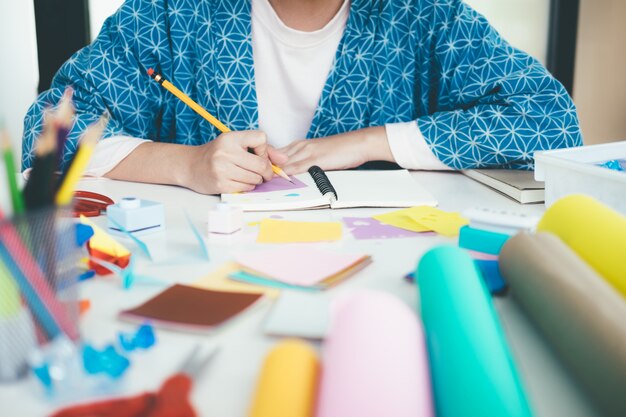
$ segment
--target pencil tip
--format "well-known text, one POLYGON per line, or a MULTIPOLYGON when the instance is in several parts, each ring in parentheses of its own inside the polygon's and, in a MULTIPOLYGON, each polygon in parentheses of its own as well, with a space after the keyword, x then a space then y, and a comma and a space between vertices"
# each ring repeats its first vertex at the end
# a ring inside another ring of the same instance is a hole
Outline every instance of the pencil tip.
POLYGON ((149 76, 153 76, 154 72, 154 69, 153 68, 149 68, 147 71, 147 72, 149 76))

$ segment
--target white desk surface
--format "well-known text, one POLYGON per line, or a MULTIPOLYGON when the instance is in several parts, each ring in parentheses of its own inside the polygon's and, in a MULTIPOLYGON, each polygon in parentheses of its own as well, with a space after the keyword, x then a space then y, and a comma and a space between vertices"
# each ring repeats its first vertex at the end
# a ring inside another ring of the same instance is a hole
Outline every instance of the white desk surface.
MULTIPOLYGON (((271 303, 266 302, 237 318, 213 334, 202 336, 157 330, 158 345, 146 353, 131 354, 132 370, 119 387, 128 393, 155 389, 166 376, 175 369, 194 344, 199 341, 219 345, 219 351, 204 374, 195 384, 192 399, 200 415, 208 417, 245 417, 247 413, 261 365, 266 354, 279 339, 263 335, 262 324, 271 303)), ((161 278, 170 282, 191 283, 220 266, 240 250, 261 246, 253 242, 256 229, 248 226, 240 242, 210 244, 210 261, 203 261, 182 212, 186 209, 199 227, 205 231, 208 208, 217 201, 216 197, 199 195, 181 188, 102 180, 84 180, 79 188, 106 194, 116 200, 127 195, 165 203, 167 229, 162 237, 149 238, 165 241, 172 254, 183 254, 184 261, 151 263, 141 254, 137 254, 139 273, 161 278)), ((511 297, 508 295, 494 300, 536 416, 593 416, 594 412, 585 396, 573 383, 562 366, 511 297)), ((404 275, 415 268, 418 260, 431 247, 438 244, 456 244, 456 239, 434 236, 376 241, 357 241, 345 230, 343 241, 322 245, 336 250, 359 251, 373 255, 374 262, 354 277, 328 292, 332 295, 367 288, 381 290, 394 294, 415 309, 418 301, 416 287, 403 279, 404 275)), ((155 287, 138 286, 126 291, 108 279, 98 278, 81 284, 81 297, 90 299, 92 306, 80 322, 84 338, 95 344, 113 341, 118 331, 135 328, 117 320, 116 315, 120 310, 135 306, 161 290, 155 287)), ((517 210, 528 213, 542 213, 543 205, 520 205, 457 173, 414 172, 413 176, 434 194, 443 210, 460 211, 475 206, 517 210)), ((35 381, 27 380, 17 383, 0 385, 0 417, 46 416, 56 407, 44 399, 35 381)), ((319 221, 339 220, 345 216, 370 216, 390 209, 350 209, 276 213, 287 219, 319 221)), ((246 213, 246 223, 259 220, 271 214, 265 213, 246 213)), ((136 245, 128 243, 128 247, 137 252, 136 245)), ((104 226, 104 216, 96 220, 104 226)))

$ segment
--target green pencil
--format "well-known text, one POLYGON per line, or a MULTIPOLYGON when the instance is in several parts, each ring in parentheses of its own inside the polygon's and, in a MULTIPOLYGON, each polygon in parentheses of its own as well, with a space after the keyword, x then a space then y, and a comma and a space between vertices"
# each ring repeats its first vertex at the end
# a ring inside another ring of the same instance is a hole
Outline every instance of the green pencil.
POLYGON ((6 171, 7 173, 7 179, 11 195, 13 210, 13 215, 18 215, 23 213, 25 208, 23 197, 18 187, 16 177, 17 172, 14 157, 12 150, 10 138, 4 129, 1 130, 0 135, 2 138, 2 148, 6 171))

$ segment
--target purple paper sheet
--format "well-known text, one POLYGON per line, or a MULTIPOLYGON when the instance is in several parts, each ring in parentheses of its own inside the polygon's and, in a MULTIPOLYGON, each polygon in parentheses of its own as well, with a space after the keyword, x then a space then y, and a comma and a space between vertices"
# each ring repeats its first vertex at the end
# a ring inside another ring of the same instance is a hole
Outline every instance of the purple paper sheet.
POLYGON ((307 185, 295 177, 291 177, 293 183, 290 182, 280 177, 275 177, 271 180, 263 183, 257 186, 254 190, 250 191, 250 193, 257 193, 278 191, 291 190, 303 188, 307 188, 307 185))
POLYGON ((404 238, 428 235, 431 233, 419 233, 410 231, 381 223, 375 219, 367 217, 343 217, 343 221, 356 240, 377 239, 404 238))

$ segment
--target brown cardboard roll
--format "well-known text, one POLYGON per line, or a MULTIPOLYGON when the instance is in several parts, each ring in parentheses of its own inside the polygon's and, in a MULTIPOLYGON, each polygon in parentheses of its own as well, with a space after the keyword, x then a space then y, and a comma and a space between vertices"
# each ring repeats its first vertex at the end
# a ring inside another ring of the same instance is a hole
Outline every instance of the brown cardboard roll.
POLYGON ((535 235, 520 234, 510 239, 504 246, 500 255, 500 267, 502 275, 509 285, 513 295, 564 363, 605 416, 625 416, 626 410, 626 300, 557 237, 548 233, 539 233, 535 235))

